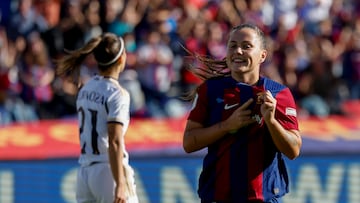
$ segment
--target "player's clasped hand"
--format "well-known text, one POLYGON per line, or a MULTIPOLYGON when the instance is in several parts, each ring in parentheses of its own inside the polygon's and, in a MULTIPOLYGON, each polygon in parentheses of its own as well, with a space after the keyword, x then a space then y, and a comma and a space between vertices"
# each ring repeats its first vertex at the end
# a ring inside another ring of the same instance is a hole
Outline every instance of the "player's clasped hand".
POLYGON ((230 129, 229 132, 233 132, 241 128, 249 125, 255 122, 254 118, 253 120, 252 117, 252 112, 249 108, 249 107, 252 103, 255 100, 251 98, 233 112, 231 116, 226 120, 226 122, 230 129))
POLYGON ((269 90, 267 90, 267 91, 260 95, 259 96, 259 100, 260 100, 262 104, 261 105, 261 113, 264 119, 266 120, 270 120, 275 118, 275 111, 277 102, 275 98, 274 98, 269 90))

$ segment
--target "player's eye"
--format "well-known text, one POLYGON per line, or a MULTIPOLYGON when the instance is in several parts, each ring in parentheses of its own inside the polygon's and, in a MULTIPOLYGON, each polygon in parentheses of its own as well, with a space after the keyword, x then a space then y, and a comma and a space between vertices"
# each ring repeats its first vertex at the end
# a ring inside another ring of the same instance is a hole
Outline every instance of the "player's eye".
POLYGON ((229 48, 235 49, 236 47, 237 49, 237 44, 233 43, 231 43, 230 45, 229 43, 229 48))
POLYGON ((251 45, 246 43, 247 44, 244 44, 240 47, 245 50, 246 50, 251 48, 252 46, 251 45))

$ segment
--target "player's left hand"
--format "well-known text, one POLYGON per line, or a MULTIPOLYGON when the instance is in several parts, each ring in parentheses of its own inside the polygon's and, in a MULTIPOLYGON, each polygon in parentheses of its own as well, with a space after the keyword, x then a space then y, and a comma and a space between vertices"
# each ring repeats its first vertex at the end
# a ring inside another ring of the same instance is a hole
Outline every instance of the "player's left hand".
POLYGON ((269 90, 268 90, 262 94, 258 95, 258 100, 262 103, 261 106, 261 113, 265 121, 270 121, 270 120, 275 118, 275 111, 277 102, 275 98, 274 98, 269 90))

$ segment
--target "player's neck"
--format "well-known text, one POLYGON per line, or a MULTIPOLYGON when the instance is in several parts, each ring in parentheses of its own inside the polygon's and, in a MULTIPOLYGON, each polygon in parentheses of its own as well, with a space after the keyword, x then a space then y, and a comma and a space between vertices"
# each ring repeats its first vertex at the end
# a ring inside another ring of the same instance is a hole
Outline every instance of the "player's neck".
POLYGON ((235 80, 239 82, 248 84, 249 85, 253 85, 257 84, 257 83, 259 80, 259 75, 247 75, 243 74, 245 75, 232 74, 232 76, 235 80))
POLYGON ((100 72, 100 75, 104 77, 112 78, 116 80, 118 80, 119 76, 119 73, 115 71, 107 71, 103 72, 100 72))

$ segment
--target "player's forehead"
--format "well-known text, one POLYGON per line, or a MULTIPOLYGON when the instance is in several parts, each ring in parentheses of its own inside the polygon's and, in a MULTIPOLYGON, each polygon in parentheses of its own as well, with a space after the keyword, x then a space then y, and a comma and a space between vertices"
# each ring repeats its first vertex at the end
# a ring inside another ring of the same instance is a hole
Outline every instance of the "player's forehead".
POLYGON ((230 34, 229 38, 229 42, 239 43, 240 42, 250 42, 254 44, 256 43, 260 43, 260 37, 259 37, 257 32, 253 29, 248 27, 244 27, 239 29, 234 29, 230 34))

